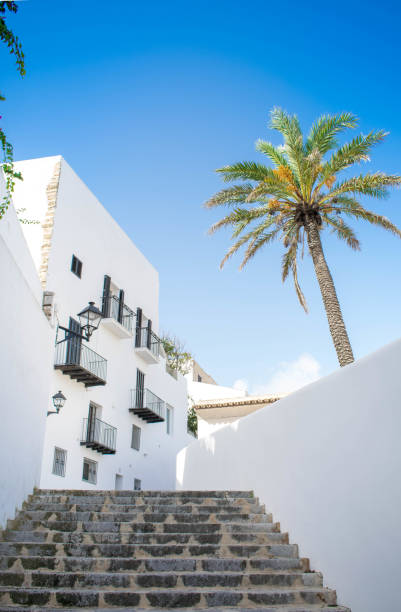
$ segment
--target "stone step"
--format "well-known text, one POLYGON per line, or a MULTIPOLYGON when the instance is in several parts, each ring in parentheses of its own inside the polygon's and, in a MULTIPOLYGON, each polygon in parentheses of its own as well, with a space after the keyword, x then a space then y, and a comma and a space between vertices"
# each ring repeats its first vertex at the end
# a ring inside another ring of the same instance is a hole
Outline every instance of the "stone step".
POLYGON ((177 557, 182 556, 191 557, 206 556, 227 557, 250 557, 269 558, 273 556, 282 557, 298 557, 298 548, 296 544, 248 545, 189 545, 185 544, 179 545, 155 545, 123 544, 71 544, 24 542, 0 542, 0 555, 13 556, 77 556, 90 557, 94 556, 129 557, 139 558, 144 557, 177 557))
POLYGON ((33 495, 29 496, 25 503, 30 504, 56 503, 69 504, 83 504, 87 505, 96 504, 137 505, 176 505, 181 506, 192 505, 196 506, 209 505, 217 505, 221 507, 240 506, 250 504, 259 504, 259 499, 255 497, 209 497, 205 496, 201 497, 197 496, 193 497, 188 496, 180 497, 176 496, 160 497, 144 495, 121 495, 122 492, 111 492, 107 495, 100 494, 92 494, 91 496, 89 491, 84 491, 82 495, 75 492, 71 494, 33 495))
POLYGON ((218 587, 225 588, 248 588, 264 586, 275 587, 323 587, 323 579, 321 573, 279 572, 248 573, 230 572, 221 573, 211 572, 200 572, 126 573, 56 572, 33 571, 26 572, 0 571, 0 586, 15 586, 27 588, 69 588, 78 589, 98 587, 125 589, 175 588, 184 589, 195 587, 200 588, 218 587))
POLYGON ((70 572, 81 572, 85 571, 98 572, 213 572, 265 572, 288 571, 305 573, 309 572, 309 563, 307 559, 278 557, 269 559, 243 558, 155 558, 142 559, 111 557, 66 557, 58 556, 54 557, 38 556, 17 557, 3 556, 0 560, 0 569, 16 572, 23 572, 27 570, 52 570, 70 572))
POLYGON ((147 512, 159 514, 198 514, 203 513, 214 514, 218 513, 229 514, 248 513, 259 514, 265 512, 265 507, 258 504, 222 505, 179 505, 143 504, 139 505, 119 504, 92 504, 70 503, 28 503, 23 506, 25 511, 31 511, 40 510, 48 512, 73 512, 77 511, 102 512, 122 512, 143 513, 147 512))
POLYGON ((109 590, 90 589, 78 590, 38 588, 24 588, 0 587, 0 603, 8 605, 12 604, 38 606, 42 609, 57 606, 97 607, 102 606, 138 607, 149 608, 180 608, 201 609, 206 607, 225 606, 250 606, 254 608, 270 605, 292 605, 299 604, 336 606, 336 595, 335 591, 323 588, 306 587, 286 589, 275 588, 253 589, 227 589, 221 590, 209 589, 199 589, 149 590, 145 589, 109 590))
POLYGON ((37 489, 31 497, 38 498, 51 495, 62 496, 71 496, 108 497, 114 495, 121 497, 158 497, 163 498, 168 497, 184 499, 190 497, 199 499, 206 498, 232 499, 237 498, 242 498, 247 499, 251 498, 255 499, 253 491, 209 491, 205 490, 189 491, 165 490, 161 491, 155 490, 143 490, 139 491, 125 490, 114 491, 112 490, 92 490, 84 489, 80 490, 62 489, 37 489))
MULTIPOLYGON (((295 605, 283 606, 279 604, 278 606, 270 606, 267 608, 264 606, 257 606, 258 612, 351 612, 351 610, 342 606, 332 606, 328 607, 323 604, 323 608, 320 604, 314 605, 295 605)), ((235 608, 228 607, 220 608, 201 608, 202 612, 255 612, 255 608, 246 608, 236 606, 235 608)), ((22 607, 18 606, 0 606, 0 612, 13 612, 25 610, 35 612, 39 612, 37 607, 26 606, 22 607)), ((127 612, 127 608, 99 608, 85 608, 86 612, 110 612, 111 609, 114 612, 127 612)), ((80 612, 83 608, 46 608, 46 612, 80 612)), ((128 608, 129 612, 145 612, 150 608, 128 608)), ((167 608, 152 608, 152 612, 165 612, 167 608)), ((189 612, 195 608, 179 608, 183 612, 189 612)))
POLYGON ((105 543, 124 544, 205 544, 235 545, 239 543, 248 544, 258 544, 258 545, 279 543, 288 544, 288 533, 249 533, 239 534, 233 533, 217 534, 201 534, 181 533, 153 534, 106 532, 96 533, 68 532, 44 530, 42 531, 5 531, 0 538, 2 542, 24 542, 90 544, 101 544, 105 543))
POLYGON ((183 523, 192 522, 206 522, 211 521, 216 522, 232 522, 251 521, 258 523, 272 522, 272 517, 263 513, 213 513, 201 512, 196 514, 192 513, 153 513, 147 512, 143 513, 129 512, 93 512, 89 511, 83 512, 79 511, 75 512, 57 512, 38 510, 23 510, 18 515, 19 519, 26 520, 54 520, 65 521, 69 520, 90 521, 117 521, 121 522, 126 521, 139 522, 162 523, 166 521, 183 523))
POLYGON ((46 490, 31 496, 16 519, 8 522, 8 528, 0 536, 0 612, 15 610, 49 611, 76 610, 140 612, 173 609, 213 612, 255 611, 268 612, 351 612, 336 604, 336 592, 323 587, 323 575, 310 571, 308 559, 298 559, 298 546, 288 543, 288 534, 280 532, 280 528, 250 491, 206 491, 188 492, 76 491, 46 490))
POLYGON ((257 524, 248 522, 236 523, 171 523, 159 523, 153 524, 149 523, 145 523, 113 521, 69 521, 39 520, 18 519, 8 521, 8 531, 18 530, 31 531, 38 529, 42 531, 43 529, 55 531, 70 532, 80 531, 84 533, 121 532, 130 533, 188 533, 192 534, 201 533, 244 533, 269 533, 274 532, 278 533, 280 530, 280 523, 259 523, 257 524))

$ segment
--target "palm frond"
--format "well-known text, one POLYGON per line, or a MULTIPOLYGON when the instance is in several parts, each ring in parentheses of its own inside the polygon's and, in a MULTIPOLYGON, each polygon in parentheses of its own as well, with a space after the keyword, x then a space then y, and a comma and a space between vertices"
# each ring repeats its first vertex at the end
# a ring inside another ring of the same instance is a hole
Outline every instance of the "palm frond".
POLYGON ((287 160, 285 156, 279 147, 274 146, 272 143, 259 139, 256 143, 256 149, 267 156, 276 166, 287 166, 288 164, 287 160))
POLYGON ((291 242, 288 249, 284 254, 282 261, 282 277, 283 283, 288 276, 290 270, 292 271, 295 290, 299 301, 306 313, 308 312, 307 302, 301 288, 299 284, 297 272, 297 259, 299 236, 299 228, 291 242))
POLYGON ((271 112, 271 116, 270 127, 280 132, 284 137, 284 143, 283 150, 287 159, 288 165, 292 170, 302 192, 303 175, 305 156, 302 133, 299 121, 296 115, 291 115, 282 109, 276 107, 271 112))
POLYGON ((260 181, 267 177, 271 177, 274 176, 271 168, 269 168, 262 164, 250 161, 243 162, 238 162, 218 169, 215 171, 221 175, 224 182, 230 182, 238 179, 260 181))
POLYGON ((281 228, 276 228, 269 232, 263 232, 259 235, 255 236, 251 242, 245 253, 243 260, 240 265, 241 271, 253 256, 264 246, 275 239, 281 228))
POLYGON ((246 199, 247 202, 254 202, 259 201, 263 198, 264 199, 269 196, 273 196, 275 198, 290 201, 290 198, 295 198, 300 199, 301 195, 294 190, 294 187, 291 187, 288 182, 286 182, 277 175, 275 175, 273 179, 267 178, 256 185, 248 195, 246 199))
POLYGON ((382 215, 379 215, 360 206, 360 208, 355 207, 353 208, 349 207, 344 209, 344 213, 349 216, 359 219, 365 220, 374 225, 378 225, 389 231, 393 234, 401 238, 401 230, 386 217, 382 215))
POLYGON ((359 135, 350 142, 345 144, 335 152, 327 163, 323 165, 320 174, 322 184, 328 176, 332 176, 356 163, 369 160, 369 153, 372 147, 382 142, 385 137, 388 133, 382 130, 372 131, 365 136, 359 135))
POLYGON ((377 198, 384 198, 388 196, 388 187, 401 185, 401 176, 397 175, 390 175, 380 172, 370 173, 351 178, 335 184, 331 191, 320 198, 319 203, 321 203, 341 195, 350 193, 357 194, 366 195, 377 198))
POLYGON ((292 265, 293 279, 296 292, 300 303, 306 313, 308 313, 308 308, 306 300, 298 281, 297 270, 297 260, 295 257, 292 263, 292 265))
POLYGON ((344 240, 348 246, 355 250, 360 250, 360 244, 353 230, 341 219, 336 218, 328 214, 323 214, 322 217, 325 223, 332 228, 332 232, 336 234, 338 238, 344 240))
POLYGON ((252 191, 254 186, 250 183, 245 183, 240 185, 236 185, 226 189, 221 190, 218 192, 207 201, 203 204, 206 208, 210 208, 222 205, 226 205, 244 203, 249 195, 252 191))
POLYGON ((336 146, 336 135, 348 128, 355 128, 358 122, 358 118, 351 113, 346 112, 334 115, 322 115, 313 125, 308 136, 305 146, 307 153, 309 153, 315 149, 316 149, 323 155, 336 146))
POLYGON ((245 224, 244 227, 256 219, 269 213, 268 205, 264 205, 250 209, 237 208, 232 212, 218 221, 209 228, 208 233, 213 234, 217 231, 223 227, 230 226, 236 226, 239 224, 245 224))

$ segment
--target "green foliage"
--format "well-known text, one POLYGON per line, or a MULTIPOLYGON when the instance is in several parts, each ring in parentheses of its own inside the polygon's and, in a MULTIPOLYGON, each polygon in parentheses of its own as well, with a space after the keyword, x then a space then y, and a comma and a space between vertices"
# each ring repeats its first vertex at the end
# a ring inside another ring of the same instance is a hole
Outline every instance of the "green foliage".
POLYGON ((25 70, 24 55, 20 41, 8 27, 5 21, 6 10, 12 13, 17 13, 18 7, 16 2, 2 2, 0 4, 0 40, 5 43, 9 50, 10 54, 14 55, 18 71, 21 76, 25 76, 25 70))
MULTIPOLYGON (((187 428, 195 437, 197 437, 198 423, 196 413, 193 405, 192 403, 189 407, 188 411, 187 428)), ((191 400, 191 397, 187 399, 191 400)))
POLYGON ((25 208, 18 208, 20 209, 16 209, 16 212, 19 220, 21 224, 25 224, 30 225, 34 224, 38 224, 41 222, 38 220, 32 219, 28 219, 24 217, 21 216, 22 214, 26 212, 27 209, 25 208))
POLYGON ((251 161, 239 162, 217 169, 224 182, 242 181, 217 193, 205 203, 205 207, 227 206, 233 209, 208 230, 211 234, 224 227, 231 227, 233 242, 222 261, 221 268, 239 249, 245 248, 241 269, 263 248, 274 240, 281 240, 285 250, 282 262, 282 274, 283 282, 292 271, 295 289, 301 305, 307 311, 306 302, 298 282, 298 258, 303 256, 306 228, 312 220, 320 231, 326 227, 353 249, 359 249, 360 245, 352 229, 342 220, 341 215, 363 220, 382 227, 401 238, 401 231, 385 217, 365 209, 360 200, 361 196, 382 199, 388 197, 390 187, 401 185, 401 176, 379 172, 363 174, 342 180, 337 177, 340 173, 358 163, 370 161, 369 155, 372 148, 383 141, 387 134, 384 130, 379 130, 355 137, 349 142, 338 147, 337 137, 342 133, 357 126, 358 118, 351 113, 341 113, 334 115, 323 115, 313 124, 306 139, 304 139, 298 118, 279 108, 274 108, 271 112, 270 127, 282 134, 283 144, 278 147, 266 141, 258 140, 255 148, 269 159, 270 166, 251 161))
MULTIPOLYGON (((185 348, 184 344, 177 338, 168 334, 163 334, 161 341, 166 355, 167 367, 174 371, 185 375, 190 371, 192 356, 185 348)), ((197 419, 191 398, 188 397, 189 405, 187 419, 187 429, 195 436, 197 436, 197 419)))
MULTIPOLYGON (((17 70, 22 77, 25 75, 25 69, 24 56, 20 41, 9 28, 6 23, 5 18, 6 12, 17 13, 18 7, 16 2, 0 2, 0 40, 7 46, 10 53, 15 56, 17 70)), ((14 189, 15 179, 22 179, 22 175, 14 170, 13 161, 13 148, 2 129, 0 127, 0 146, 2 153, 2 162, 0 162, 5 176, 6 186, 6 195, 0 203, 0 219, 3 217, 9 206, 14 189)), ((4 101, 4 97, 0 95, 0 100, 4 101)))
POLYGON ((161 339, 165 353, 166 353, 167 366, 171 369, 183 375, 188 374, 190 367, 190 362, 192 358, 190 353, 184 350, 185 348, 182 342, 178 339, 172 336, 165 334, 161 339))

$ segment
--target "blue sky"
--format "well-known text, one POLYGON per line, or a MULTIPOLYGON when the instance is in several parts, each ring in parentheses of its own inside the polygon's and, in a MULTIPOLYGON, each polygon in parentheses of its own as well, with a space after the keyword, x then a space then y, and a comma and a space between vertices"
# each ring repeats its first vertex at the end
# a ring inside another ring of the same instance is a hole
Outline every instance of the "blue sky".
MULTIPOLYGON (((309 256, 301 264, 300 279, 311 310, 306 316, 298 304, 292 284, 281 285, 279 243, 265 250, 241 273, 236 259, 220 271, 218 265, 229 243, 229 234, 207 235, 207 229, 222 213, 203 209, 201 204, 221 186, 213 169, 234 161, 259 158, 253 147, 258 137, 279 141, 267 128, 268 112, 275 104, 298 114, 305 129, 321 113, 348 110, 360 115, 362 132, 381 127, 391 132, 385 143, 375 150, 371 164, 362 168, 401 173, 400 63, 399 8, 394 3, 352 2, 321 3, 237 1, 199 2, 95 2, 76 3, 25 0, 11 22, 25 49, 27 76, 20 80, 4 47, 0 51, 1 89, 8 97, 1 110, 3 125, 14 144, 17 160, 61 153, 160 272, 160 326, 181 338, 202 365, 219 383, 230 385, 239 378, 246 381, 251 391, 268 389, 279 380, 282 386, 335 370, 337 363, 309 256)), ((356 357, 360 357, 401 335, 399 266, 401 241, 378 229, 356 224, 363 250, 356 254, 327 234, 324 239, 327 258, 333 274, 356 357)), ((401 191, 396 191, 388 201, 371 205, 401 226, 401 191)))

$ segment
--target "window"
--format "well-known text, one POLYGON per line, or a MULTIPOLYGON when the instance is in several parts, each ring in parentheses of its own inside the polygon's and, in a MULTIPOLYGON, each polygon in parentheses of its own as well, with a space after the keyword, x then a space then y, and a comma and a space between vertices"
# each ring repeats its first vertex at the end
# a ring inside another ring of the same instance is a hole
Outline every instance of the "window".
POLYGON ((59 448, 55 447, 54 452, 53 468, 52 473, 58 476, 64 477, 65 475, 66 459, 67 455, 67 451, 59 448))
POLYGON ((134 480, 134 490, 136 491, 140 491, 141 489, 141 480, 136 478, 134 480))
POLYGON ((169 405, 167 403, 166 408, 166 432, 171 435, 173 430, 173 412, 174 414, 173 408, 169 405))
POLYGON ((74 254, 72 257, 71 268, 71 270, 74 274, 80 278, 81 278, 82 270, 82 263, 74 254))
POLYGON ((132 433, 131 448, 132 448, 138 451, 140 450, 141 429, 141 428, 133 424, 132 429, 132 433))
POLYGON ((202 377, 198 374, 197 378, 197 382, 202 382, 202 377))
POLYGON ((83 480, 93 484, 96 484, 97 480, 97 462, 91 460, 86 458, 84 458, 83 465, 83 473, 82 478, 83 480))

